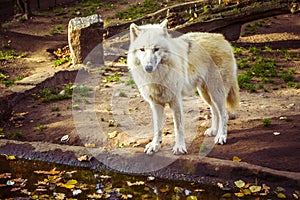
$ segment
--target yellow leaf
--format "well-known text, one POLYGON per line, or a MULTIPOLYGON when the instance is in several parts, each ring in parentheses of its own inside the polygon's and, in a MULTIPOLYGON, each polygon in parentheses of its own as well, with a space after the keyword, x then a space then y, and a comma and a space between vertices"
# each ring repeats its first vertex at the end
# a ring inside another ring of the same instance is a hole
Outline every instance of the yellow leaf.
POLYGON ((68 184, 62 184, 59 186, 69 189, 73 189, 75 186, 76 185, 68 184))
POLYGON ((249 188, 252 193, 256 193, 261 191, 261 186, 250 186, 249 188))
POLYGON ((188 200, 197 200, 197 196, 189 196, 185 199, 188 200))
POLYGON ((159 190, 161 191, 159 192, 165 193, 169 191, 170 189, 168 185, 167 185, 159 190))
POLYGON ((15 160, 16 158, 17 157, 10 155, 12 156, 10 156, 6 154, 1 154, 3 157, 4 155, 7 160, 15 160))
POLYGON ((234 182, 237 187, 240 188, 244 187, 245 186, 245 182, 243 180, 239 180, 234 182))
POLYGON ((17 157, 10 155, 12 156, 7 156, 6 159, 9 160, 15 160, 16 158, 17 157))
POLYGON ((242 192, 246 195, 251 195, 251 193, 250 189, 243 189, 242 192))
POLYGON ((49 181, 54 181, 59 177, 57 176, 51 176, 49 175, 48 177, 49 181))
POLYGON ((34 200, 39 198, 39 196, 38 195, 34 195, 30 197, 33 199, 34 199, 34 200))
POLYGON ((87 143, 86 142, 85 147, 90 148, 95 148, 96 145, 93 143, 87 143))
POLYGON ((69 180, 66 184, 70 185, 74 185, 78 183, 78 181, 73 179, 71 180, 69 180))
POLYGON ((232 160, 235 162, 241 162, 241 159, 237 156, 233 156, 232 160))
POLYGON ((189 20, 189 22, 193 21, 194 19, 192 16, 189 20))
POLYGON ((109 132, 108 135, 110 139, 115 138, 117 135, 118 134, 117 131, 112 131, 114 132, 109 132))
POLYGON ((225 198, 230 198, 231 197, 231 193, 226 193, 221 196, 225 198))
POLYGON ((235 196, 240 197, 244 197, 244 193, 238 192, 240 193, 235 193, 234 192, 235 196))
POLYGON ((139 185, 143 185, 146 183, 144 181, 140 181, 134 182, 133 183, 129 181, 127 181, 127 184, 130 188, 130 186, 139 185))
POLYGON ((282 193, 279 193, 278 192, 277 197, 281 199, 285 199, 286 197, 286 195, 282 193))
POLYGON ((56 168, 54 168, 48 172, 50 173, 48 174, 53 175, 61 173, 59 172, 61 171, 56 171, 56 168))

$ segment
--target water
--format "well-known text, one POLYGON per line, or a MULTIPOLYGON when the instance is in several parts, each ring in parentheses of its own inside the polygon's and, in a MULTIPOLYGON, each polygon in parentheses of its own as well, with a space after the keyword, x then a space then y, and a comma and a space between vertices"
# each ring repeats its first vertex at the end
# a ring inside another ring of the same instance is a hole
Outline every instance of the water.
MULTIPOLYGON (((17 199, 156 199, 160 200, 169 199, 175 200, 183 199, 192 200, 196 199, 207 200, 213 200, 220 199, 225 200, 238 199, 234 194, 232 188, 228 191, 222 190, 216 186, 207 185, 191 182, 166 180, 154 177, 137 176, 133 176, 107 171, 94 170, 38 161, 30 161, 21 159, 9 160, 4 156, 0 156, 0 199, 6 199, 10 198, 17 199)), ((254 197, 250 196, 242 199, 277 199, 268 197, 254 197)))
POLYGON ((163 180, 155 177, 131 176, 113 172, 92 170, 83 168, 79 168, 38 161, 31 161, 19 159, 8 161, 4 156, 0 156, 0 199, 10 198, 33 199, 52 199, 60 197, 82 199, 91 199, 100 197, 110 199, 182 199, 189 198, 193 199, 196 195, 200 199, 219 199, 216 197, 221 195, 221 191, 216 188, 188 182, 163 180))

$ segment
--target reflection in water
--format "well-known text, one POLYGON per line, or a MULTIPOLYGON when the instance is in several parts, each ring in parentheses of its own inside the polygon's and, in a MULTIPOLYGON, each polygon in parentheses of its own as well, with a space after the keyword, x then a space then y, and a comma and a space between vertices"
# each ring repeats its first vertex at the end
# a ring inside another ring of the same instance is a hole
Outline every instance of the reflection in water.
POLYGON ((0 199, 22 197, 21 199, 64 199, 68 198, 83 199, 96 199, 100 198, 107 199, 193 199, 221 199, 224 192, 215 187, 188 182, 165 180, 153 177, 133 176, 107 171, 92 170, 83 168, 79 168, 38 161, 31 161, 19 159, 8 161, 4 156, 0 156, 0 199))

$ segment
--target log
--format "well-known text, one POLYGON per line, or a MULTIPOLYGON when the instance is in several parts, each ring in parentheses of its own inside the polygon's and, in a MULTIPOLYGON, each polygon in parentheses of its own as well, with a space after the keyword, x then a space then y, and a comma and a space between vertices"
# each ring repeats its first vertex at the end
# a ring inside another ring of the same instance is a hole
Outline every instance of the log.
POLYGON ((146 15, 140 18, 109 26, 105 28, 106 33, 105 36, 107 38, 127 30, 132 22, 140 25, 150 23, 160 23, 163 19, 168 18, 170 23, 168 25, 170 29, 184 33, 192 31, 215 32, 223 33, 228 40, 235 40, 239 38, 241 25, 247 22, 276 15, 290 13, 290 8, 291 1, 287 0, 241 0, 238 4, 226 6, 224 5, 216 5, 211 8, 207 1, 196 1, 179 4, 162 9, 154 13, 146 15))

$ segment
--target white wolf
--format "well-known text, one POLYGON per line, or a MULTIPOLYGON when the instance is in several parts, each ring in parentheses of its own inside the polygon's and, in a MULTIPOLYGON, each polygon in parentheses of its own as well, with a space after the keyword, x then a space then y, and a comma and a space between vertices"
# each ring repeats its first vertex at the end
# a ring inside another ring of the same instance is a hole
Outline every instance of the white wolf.
POLYGON ((131 23, 130 30, 130 44, 127 61, 134 80, 142 96, 150 105, 152 111, 154 134, 153 140, 145 146, 145 153, 151 154, 159 150, 162 139, 163 120, 164 108, 168 103, 173 112, 175 139, 175 145, 173 149, 173 154, 182 154, 187 153, 184 137, 184 133, 182 95, 197 88, 200 95, 210 107, 212 115, 212 121, 211 126, 204 134, 210 136, 215 136, 215 143, 223 144, 226 143, 227 133, 227 118, 226 103, 229 111, 233 112, 237 107, 239 103, 239 89, 237 81, 237 69, 235 60, 231 45, 224 38, 222 34, 203 33, 197 32, 185 34, 179 37, 173 37, 168 33, 167 26, 167 19, 160 24, 151 24, 140 26, 131 23))

